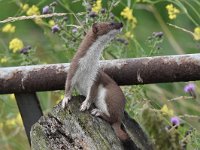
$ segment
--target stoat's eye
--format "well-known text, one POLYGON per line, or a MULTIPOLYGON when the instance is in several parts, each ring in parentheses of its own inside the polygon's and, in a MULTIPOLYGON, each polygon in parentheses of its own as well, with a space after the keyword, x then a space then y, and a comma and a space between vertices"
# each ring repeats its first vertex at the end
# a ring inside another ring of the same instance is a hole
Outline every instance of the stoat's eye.
POLYGON ((111 21, 110 26, 114 26, 114 22, 112 22, 111 21))

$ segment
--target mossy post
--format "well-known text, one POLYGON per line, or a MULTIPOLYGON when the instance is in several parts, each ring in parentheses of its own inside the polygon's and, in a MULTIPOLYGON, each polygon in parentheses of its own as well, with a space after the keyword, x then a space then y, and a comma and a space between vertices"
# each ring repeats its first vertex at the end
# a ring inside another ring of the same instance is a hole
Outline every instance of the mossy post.
POLYGON ((130 118, 126 112, 125 114, 124 125, 126 130, 131 138, 132 142, 128 147, 124 148, 124 146, 119 140, 116 136, 113 130, 109 124, 100 118, 95 117, 89 114, 91 110, 84 112, 80 112, 79 108, 84 98, 79 96, 74 98, 69 102, 68 106, 64 111, 61 107, 60 103, 52 109, 52 111, 46 115, 41 117, 38 122, 33 125, 31 131, 31 148, 34 150, 47 150, 52 149, 61 150, 59 149, 66 150, 74 150, 78 149, 89 150, 113 150, 134 149, 151 150, 152 146, 149 143, 147 138, 145 134, 137 123, 137 122, 130 118))

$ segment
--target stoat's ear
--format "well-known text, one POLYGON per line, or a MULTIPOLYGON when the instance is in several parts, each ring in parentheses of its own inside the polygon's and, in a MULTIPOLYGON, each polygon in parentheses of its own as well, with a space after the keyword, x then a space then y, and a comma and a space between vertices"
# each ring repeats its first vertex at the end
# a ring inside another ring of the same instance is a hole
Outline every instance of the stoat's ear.
POLYGON ((95 33, 95 35, 98 31, 97 23, 94 23, 92 27, 93 33, 95 33))

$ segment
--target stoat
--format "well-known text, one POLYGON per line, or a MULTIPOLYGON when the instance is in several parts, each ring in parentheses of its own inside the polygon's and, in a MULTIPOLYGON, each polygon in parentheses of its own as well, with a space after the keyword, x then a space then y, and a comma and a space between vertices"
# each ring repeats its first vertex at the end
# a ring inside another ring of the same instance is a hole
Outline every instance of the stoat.
POLYGON ((112 40, 115 36, 117 34, 122 30, 123 24, 121 23, 111 23, 106 22, 102 23, 97 23, 93 24, 92 29, 88 31, 82 42, 79 47, 77 52, 74 57, 71 63, 68 71, 67 78, 65 86, 65 96, 62 102, 62 107, 65 108, 71 98, 72 92, 74 88, 82 95, 86 97, 80 108, 81 111, 88 110, 93 102, 95 104, 96 108, 91 111, 91 114, 102 118, 111 124, 116 134, 120 140, 124 141, 129 138, 127 133, 121 129, 121 125, 122 119, 124 113, 125 101, 125 97, 120 87, 116 84, 114 80, 110 78, 107 74, 102 71, 99 66, 99 62, 100 56, 106 44, 112 40))

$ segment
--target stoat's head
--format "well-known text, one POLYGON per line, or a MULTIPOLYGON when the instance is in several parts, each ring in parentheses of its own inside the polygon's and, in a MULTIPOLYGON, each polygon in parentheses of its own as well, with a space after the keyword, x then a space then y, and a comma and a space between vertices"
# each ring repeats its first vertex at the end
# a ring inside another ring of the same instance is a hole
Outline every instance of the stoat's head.
POLYGON ((101 37, 106 40, 112 40, 118 32, 119 33, 122 29, 123 25, 122 23, 108 22, 104 22, 102 23, 94 23, 92 27, 92 31, 94 35, 98 38, 101 37))

